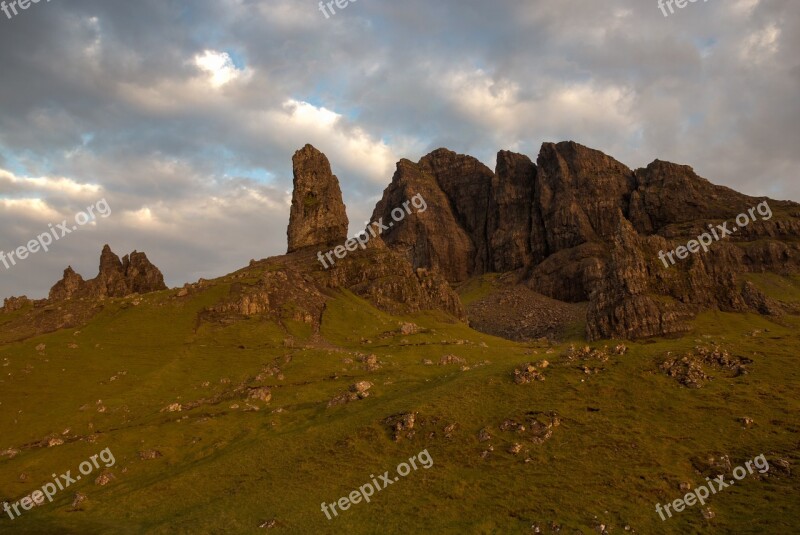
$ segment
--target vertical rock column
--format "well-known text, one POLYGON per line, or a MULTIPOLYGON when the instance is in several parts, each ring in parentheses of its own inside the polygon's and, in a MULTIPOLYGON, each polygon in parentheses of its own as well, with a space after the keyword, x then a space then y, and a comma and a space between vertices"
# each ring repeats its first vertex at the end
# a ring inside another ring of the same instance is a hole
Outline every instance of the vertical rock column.
POLYGON ((293 158, 294 186, 289 225, 287 230, 288 244, 288 254, 305 247, 318 246, 327 246, 335 243, 342 244, 347 238, 349 222, 346 213, 338 180, 331 170, 330 164, 326 156, 311 145, 307 145, 295 153, 293 158))

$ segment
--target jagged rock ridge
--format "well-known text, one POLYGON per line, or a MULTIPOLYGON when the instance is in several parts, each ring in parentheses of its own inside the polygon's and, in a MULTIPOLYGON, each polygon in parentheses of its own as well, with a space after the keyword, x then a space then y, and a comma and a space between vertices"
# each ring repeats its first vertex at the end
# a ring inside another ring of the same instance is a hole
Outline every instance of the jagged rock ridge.
POLYGON ((657 257, 660 250, 670 251, 703 233, 709 224, 733 219, 767 199, 746 196, 698 177, 690 167, 657 160, 636 172, 609 156, 573 142, 543 143, 535 165, 525 156, 501 150, 494 173, 472 157, 439 148, 416 163, 402 159, 372 217, 388 219, 392 209, 418 192, 423 194, 430 208, 423 214, 413 214, 382 236, 387 245, 407 258, 416 267, 436 268, 453 284, 484 273, 518 271, 523 284, 548 297, 569 302, 588 302, 587 337, 591 339, 617 337, 633 338, 682 332, 688 329, 688 321, 703 309, 716 308, 727 311, 775 311, 779 309, 751 285, 745 287, 741 275, 750 272, 797 273, 800 269, 800 204, 769 200, 776 217, 751 223, 735 236, 713 244, 713 252, 695 255, 674 267, 665 268, 657 257))
POLYGON ((86 281, 70 267, 65 270, 63 278, 52 287, 49 294, 49 302, 55 302, 75 298, 123 297, 133 294, 143 294, 166 289, 163 276, 159 269, 150 262, 145 253, 134 251, 129 255, 124 256, 122 260, 111 250, 109 246, 105 245, 102 251, 100 259, 99 273, 96 278, 86 281))

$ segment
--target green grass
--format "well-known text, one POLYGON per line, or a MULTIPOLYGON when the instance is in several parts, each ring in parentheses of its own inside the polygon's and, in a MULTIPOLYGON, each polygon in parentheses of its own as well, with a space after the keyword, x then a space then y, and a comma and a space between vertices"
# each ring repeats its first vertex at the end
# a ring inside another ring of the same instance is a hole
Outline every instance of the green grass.
MULTIPOLYGON (((228 282, 216 281, 187 301, 174 299, 171 291, 145 296, 137 307, 129 299, 113 300, 86 326, 0 346, 0 448, 18 447, 70 429, 70 436, 96 434, 96 443, 79 440, 56 447, 23 449, 16 458, 0 457, 0 497, 18 499, 51 480, 50 473, 75 472, 79 463, 108 446, 116 457, 115 481, 102 488, 85 479, 15 521, 0 516, 0 533, 259 533, 258 525, 275 517, 282 533, 531 533, 531 524, 539 523, 547 534, 550 520, 565 526, 560 533, 592 533, 600 522, 621 534, 627 524, 640 533, 792 533, 800 528, 797 476, 745 480, 709 500, 716 519, 704 521, 697 505, 663 523, 653 507, 681 497, 680 482, 702 483, 691 462, 710 453, 728 453, 735 466, 762 453, 797 460, 800 319, 786 316, 777 323, 760 316, 708 312, 697 319, 694 332, 681 339, 656 339, 629 345, 630 353, 601 364, 602 373, 588 376, 561 356, 567 345, 519 344, 478 333, 438 312, 399 318, 383 313, 350 292, 338 292, 328 301, 319 338, 303 323, 275 324, 255 317, 228 325, 197 324, 197 312, 228 294, 228 282), (657 370, 665 354, 717 343, 753 360, 750 374, 731 379, 719 371, 705 389, 689 390, 657 370), (332 502, 425 448, 434 460, 433 468, 416 471, 329 522, 320 510, 321 501, 332 502), (503 419, 524 417, 527 411, 557 411, 562 423, 545 444, 526 443, 527 456, 506 453, 518 437, 497 430, 503 419), (415 437, 395 442, 382 421, 391 414, 415 410, 421 423, 415 437), (550 361, 545 382, 517 386, 510 380, 514 366, 543 359, 550 361), (370 398, 329 409, 326 402, 361 379, 374 383, 370 398), (272 387, 270 404, 230 394, 236 385, 272 387), (470 369, 422 364, 448 354, 466 358, 470 369), (483 426, 491 428, 494 452, 485 460, 476 435, 483 426), (381 369, 368 373, 354 358, 373 353, 381 360, 381 369), (167 404, 210 400, 188 412, 160 412, 167 404), (75 490, 90 497, 84 511, 68 512, 75 490), (397 331, 403 321, 418 324, 420 333, 404 336, 397 331), (158 449, 164 456, 152 461, 139 460, 137 451, 158 449), (284 377, 257 375, 277 362, 284 377), (758 425, 745 431, 736 418, 752 416, 758 425), (458 424, 451 438, 444 438, 444 426, 458 424), (40 342, 47 346, 42 355, 34 349, 40 342), (99 399, 108 410, 96 411, 99 399)), ((484 294, 486 281, 462 290, 468 301, 484 294)), ((583 344, 581 326, 575 326, 573 342, 583 344)))

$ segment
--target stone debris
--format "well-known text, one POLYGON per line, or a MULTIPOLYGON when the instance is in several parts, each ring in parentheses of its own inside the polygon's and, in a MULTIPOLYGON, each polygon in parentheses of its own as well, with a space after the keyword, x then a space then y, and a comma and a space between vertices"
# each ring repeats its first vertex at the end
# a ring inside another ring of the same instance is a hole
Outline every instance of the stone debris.
POLYGON ((439 360, 439 365, 458 365, 462 366, 467 364, 465 359, 452 354, 448 354, 441 357, 440 362, 439 360))
POLYGON ((737 377, 748 373, 747 367, 753 360, 741 357, 732 357, 728 351, 717 346, 710 349, 706 347, 696 346, 694 350, 680 357, 673 356, 668 352, 668 358, 658 367, 671 377, 676 379, 679 383, 689 388, 701 388, 709 381, 714 378, 706 372, 706 367, 719 370, 729 371, 732 377, 737 377))
POLYGON ((98 476, 95 480, 95 484, 99 486, 104 486, 116 479, 116 477, 111 473, 107 472, 98 476))
POLYGON ((350 386, 348 391, 336 396, 328 402, 327 406, 332 407, 363 399, 370 395, 369 390, 373 385, 373 383, 366 381, 360 381, 350 386))
POLYGON ((154 460, 163 456, 161 452, 157 450, 151 449, 152 450, 139 451, 138 456, 140 460, 154 460))
POLYGON ((248 399, 262 401, 266 403, 270 402, 272 397, 271 390, 266 387, 261 387, 257 388, 251 388, 248 394, 248 399))
POLYGON ((513 379, 515 384, 528 384, 535 381, 544 381, 545 377, 537 368, 533 363, 528 363, 519 368, 516 368, 513 373, 513 379))
POLYGON ((180 412, 182 409, 182 405, 179 403, 173 403, 162 409, 160 412, 180 412))
POLYGON ((393 434, 393 440, 399 441, 403 438, 411 439, 416 434, 415 425, 418 414, 417 412, 408 412, 406 413, 401 413, 390 416, 383 421, 384 424, 389 426, 393 434))
POLYGON ((80 492, 76 492, 73 499, 71 506, 71 511, 78 511, 83 510, 82 505, 88 501, 87 495, 80 492))

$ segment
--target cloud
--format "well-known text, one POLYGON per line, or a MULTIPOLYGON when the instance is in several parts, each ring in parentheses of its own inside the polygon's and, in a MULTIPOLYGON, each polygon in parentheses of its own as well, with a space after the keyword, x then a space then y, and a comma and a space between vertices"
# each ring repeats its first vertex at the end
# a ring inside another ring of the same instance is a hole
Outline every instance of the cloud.
POLYGON ((242 71, 236 68, 230 55, 225 52, 219 52, 211 50, 206 50, 201 54, 194 56, 194 64, 208 75, 209 81, 213 88, 218 88, 238 78, 242 75, 242 71))
POLYGON ((136 3, 73 0, 26 11, 0 32, 0 60, 4 70, 0 100, 0 248, 16 246, 104 195, 114 214, 0 278, 0 294, 43 295, 68 264, 93 277, 101 247, 106 241, 119 253, 142 249, 163 269, 169 284, 222 275, 254 259, 284 252, 292 181, 291 155, 307 142, 325 152, 341 182, 353 232, 369 217, 399 158, 416 159, 439 146, 474 155, 491 166, 498 149, 514 149, 535 158, 542 142, 571 139, 599 149, 634 167, 659 158, 688 164, 709 179, 751 194, 800 199, 798 139, 800 109, 795 102, 800 86, 800 4, 787 0, 741 0, 690 4, 666 19, 653 2, 562 0, 558 2, 357 2, 326 20, 315 2, 242 0, 142 0, 136 3))

